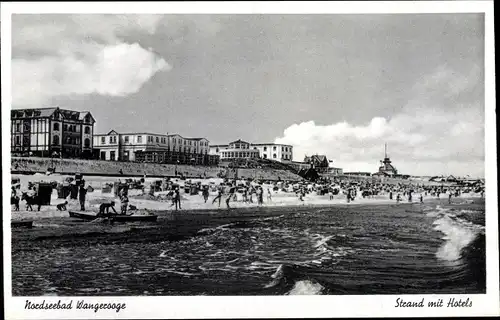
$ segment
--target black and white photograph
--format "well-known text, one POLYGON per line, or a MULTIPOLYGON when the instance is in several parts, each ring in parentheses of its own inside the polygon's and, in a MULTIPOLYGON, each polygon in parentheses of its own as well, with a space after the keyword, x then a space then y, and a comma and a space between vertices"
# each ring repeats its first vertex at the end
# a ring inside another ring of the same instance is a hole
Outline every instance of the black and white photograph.
MULTIPOLYGON (((463 1, 431 2, 421 11, 390 10, 394 5, 365 13, 361 2, 353 12, 342 10, 341 1, 323 9, 317 2, 310 11, 285 2, 263 7, 233 3, 192 3, 171 7, 164 3, 139 4, 113 3, 105 7, 89 2, 89 7, 51 4, 54 11, 21 3, 2 6, 2 106, 5 296, 18 302, 10 307, 10 318, 142 317, 148 299, 187 312, 187 317, 195 318, 218 314, 202 309, 211 303, 200 304, 197 313, 189 313, 186 305, 202 296, 216 297, 218 305, 256 301, 253 309, 272 308, 273 297, 281 297, 279 308, 316 298, 346 310, 341 314, 390 316, 389 309, 404 315, 498 315, 498 229, 492 12, 488 1, 463 1), (385 299, 379 310, 356 310, 356 299, 385 299), (429 10, 431 3, 439 3, 449 10, 429 10)), ((249 309, 231 317, 283 314, 249 309)), ((324 305, 325 313, 310 312, 311 316, 335 317, 338 313, 324 305)), ((183 318, 180 314, 167 313, 172 318, 183 318)))

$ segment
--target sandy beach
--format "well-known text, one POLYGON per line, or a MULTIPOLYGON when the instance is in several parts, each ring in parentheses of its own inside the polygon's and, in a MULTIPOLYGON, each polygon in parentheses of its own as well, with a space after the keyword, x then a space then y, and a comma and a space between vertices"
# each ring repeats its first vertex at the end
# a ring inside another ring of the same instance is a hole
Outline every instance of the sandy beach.
MULTIPOLYGON (((274 184, 263 183, 262 187, 264 191, 263 204, 258 206, 256 196, 253 194, 253 202, 244 201, 242 193, 235 193, 236 197, 232 196, 229 205, 232 209, 257 209, 261 207, 266 208, 335 206, 342 205, 354 206, 359 205, 398 205, 395 199, 390 200, 388 192, 364 198, 358 195, 354 201, 347 202, 346 195, 341 192, 330 199, 330 194, 320 195, 313 191, 308 193, 300 200, 296 193, 282 190, 273 190, 274 184), (271 196, 267 195, 270 190, 271 196)), ((183 188, 186 181, 216 186, 223 182, 223 179, 211 178, 207 179, 190 179, 186 180, 176 179, 171 180, 181 188, 181 208, 178 212, 189 212, 193 214, 204 214, 215 211, 228 211, 226 200, 228 195, 224 194, 219 202, 211 203, 217 195, 217 191, 211 190, 207 202, 200 193, 193 195, 184 192, 183 188)), ((148 185, 159 179, 151 178, 145 178, 145 191, 134 189, 129 189, 129 204, 137 208, 134 214, 144 214, 149 212, 162 216, 170 215, 176 211, 168 195, 169 191, 154 192, 153 196, 149 194, 148 185)), ((67 209, 74 211, 80 210, 79 200, 63 199, 58 199, 57 190, 53 189, 50 206, 42 206, 40 211, 26 211, 25 201, 20 202, 20 211, 12 211, 12 221, 27 220, 38 220, 44 218, 68 217, 68 211, 58 211, 55 205, 68 201, 67 209)), ((86 211, 97 212, 101 203, 114 201, 116 211, 120 210, 120 199, 112 192, 103 194, 102 187, 105 183, 111 183, 115 181, 125 181, 128 177, 113 178, 107 177, 91 176, 93 177, 85 177, 86 185, 91 186, 94 190, 88 193, 86 199, 86 211)), ((29 181, 60 182, 67 176, 36 174, 34 175, 17 175, 21 181, 21 186, 26 186, 29 181)), ((470 194, 462 194, 460 198, 453 197, 455 203, 464 203, 466 198, 480 198, 479 194, 470 194)), ((428 195, 423 197, 425 202, 432 201, 447 201, 447 195, 441 195, 440 199, 428 195)), ((411 203, 418 204, 420 194, 415 194, 411 203)), ((409 203, 407 197, 403 197, 400 204, 409 203)))

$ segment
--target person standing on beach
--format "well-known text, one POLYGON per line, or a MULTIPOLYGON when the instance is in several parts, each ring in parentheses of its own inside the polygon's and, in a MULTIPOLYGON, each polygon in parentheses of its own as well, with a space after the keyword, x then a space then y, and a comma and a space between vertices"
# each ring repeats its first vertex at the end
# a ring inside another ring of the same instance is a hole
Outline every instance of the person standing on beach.
POLYGON ((244 203, 248 203, 248 189, 246 186, 243 191, 243 201, 244 203))
POLYGON ((226 199, 226 204, 228 209, 230 209, 229 203, 231 199, 234 195, 235 193, 235 189, 236 189, 233 185, 230 189, 228 197, 226 199))
POLYGON ((248 194, 249 192, 249 197, 248 199, 249 203, 253 203, 253 194, 255 193, 255 189, 251 186, 249 188, 248 194))
POLYGON ((202 195, 204 199, 205 204, 206 203, 208 199, 209 195, 209 193, 208 186, 205 186, 202 191, 202 195))
POLYGON ((212 204, 214 204, 216 200, 219 200, 219 209, 220 207, 222 195, 222 186, 219 186, 218 191, 218 192, 217 196, 213 199, 212 204))
POLYGON ((263 190, 259 187, 258 189, 257 187, 256 193, 257 197, 258 205, 262 205, 263 203, 263 190))
POLYGON ((420 203, 423 203, 423 195, 421 192, 420 197, 420 203))
POLYGON ((122 197, 121 198, 121 213, 122 215, 126 215, 127 210, 129 202, 129 201, 128 197, 126 193, 123 193, 122 197))
POLYGON ((174 196, 175 210, 182 209, 181 206, 181 200, 179 188, 178 187, 175 189, 174 196))
POLYGON ((79 190, 79 200, 81 208, 81 211, 85 211, 85 202, 87 190, 84 185, 86 183, 82 180, 79 190))
POLYGON ((452 200, 451 202, 452 197, 452 193, 450 189, 448 199, 448 203, 451 204, 452 200))
POLYGON ((267 199, 270 203, 272 201, 272 197, 270 189, 268 187, 267 191, 268 195, 267 194, 267 199))

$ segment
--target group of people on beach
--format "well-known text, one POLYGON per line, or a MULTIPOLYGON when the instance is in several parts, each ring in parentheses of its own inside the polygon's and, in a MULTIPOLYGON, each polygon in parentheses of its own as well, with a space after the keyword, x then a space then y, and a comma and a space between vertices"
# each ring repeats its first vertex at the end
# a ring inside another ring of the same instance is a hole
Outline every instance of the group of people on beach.
MULTIPOLYGON (((215 193, 211 203, 220 207, 224 199, 227 209, 231 208, 231 202, 238 201, 248 204, 256 203, 260 206, 264 205, 264 199, 265 195, 268 203, 273 202, 273 192, 295 193, 298 201, 303 202, 309 199, 308 195, 312 193, 329 196, 330 200, 345 198, 347 203, 355 202, 358 198, 375 198, 394 200, 397 204, 403 201, 424 203, 424 198, 430 197, 441 199, 443 195, 447 196, 448 203, 452 203, 452 199, 471 192, 478 193, 484 198, 484 185, 467 186, 455 185, 428 185, 411 183, 384 183, 379 181, 347 179, 344 177, 328 179, 323 177, 314 182, 306 181, 297 182, 287 181, 270 181, 246 179, 226 179, 218 185, 213 182, 202 181, 193 183, 189 180, 185 181, 184 186, 179 185, 179 181, 165 180, 159 191, 166 189, 169 193, 166 199, 171 199, 173 207, 177 210, 182 209, 181 197, 181 190, 191 195, 201 195, 205 204, 209 202, 210 195, 215 193)), ((42 203, 37 200, 38 191, 34 183, 29 183, 27 190, 20 191, 20 182, 12 187, 11 202, 14 206, 14 210, 19 210, 19 201, 26 200, 28 209, 33 204, 39 204, 39 211, 42 203)), ((86 198, 90 188, 82 178, 78 183, 78 189, 72 191, 72 199, 78 199, 81 211, 86 211, 86 198)), ((134 208, 130 204, 128 190, 127 186, 117 193, 121 206, 120 214, 126 215, 130 208, 134 208)), ((108 215, 110 210, 117 214, 114 201, 107 201, 99 205, 99 214, 108 215)), ((58 211, 66 211, 69 202, 65 201, 56 205, 58 211)), ((151 182, 150 195, 154 195, 158 189, 151 182)), ((141 186, 145 184, 145 177, 140 181, 141 186)), ((130 188, 136 188, 134 185, 130 184, 130 188)))
MULTIPOLYGON (((256 194, 257 202, 259 205, 263 205, 263 190, 260 188, 256 188, 242 187, 241 194, 242 192, 243 202, 248 203, 253 203, 253 194, 256 194)), ((227 195, 225 201, 228 209, 231 208, 229 204, 231 200, 236 201, 237 199, 236 191, 237 188, 235 183, 228 187, 227 195)), ((224 195, 224 188, 222 184, 217 187, 217 194, 212 201, 212 204, 215 204, 218 200, 218 207, 220 208, 223 195, 224 195)), ((208 199, 208 186, 204 189, 206 190, 207 197, 208 199)))

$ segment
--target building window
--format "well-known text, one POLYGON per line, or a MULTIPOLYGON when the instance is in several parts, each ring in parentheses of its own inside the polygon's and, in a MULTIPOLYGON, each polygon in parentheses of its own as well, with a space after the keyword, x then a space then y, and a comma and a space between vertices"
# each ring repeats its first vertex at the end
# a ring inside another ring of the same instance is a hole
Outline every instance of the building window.
POLYGON ((219 148, 216 148, 216 152, 219 152, 219 148))
POLYGON ((91 147, 90 146, 90 139, 86 138, 84 141, 84 146, 87 148, 91 147))
POLYGON ((276 151, 276 146, 273 146, 273 151, 276 151))
POLYGON ((86 126, 84 130, 85 135, 86 134, 90 134, 90 127, 86 126))
POLYGON ((159 143, 159 137, 156 137, 156 143, 159 143))
POLYGON ((282 147, 282 151, 286 150, 284 149, 286 148, 282 147))
POLYGON ((129 142, 129 136, 125 136, 124 138, 124 142, 127 143, 129 142))
POLYGON ((110 160, 115 160, 115 151, 110 151, 110 160))
POLYGON ((105 144, 105 137, 101 137, 101 144, 105 144))
POLYGON ((142 136, 137 136, 137 143, 142 143, 142 136))
POLYGON ((16 123, 15 127, 16 127, 15 131, 18 132, 22 131, 21 130, 21 124, 20 123, 16 123))
POLYGON ((16 136, 15 143, 16 145, 20 145, 21 143, 21 138, 20 140, 21 137, 20 136, 16 136))
POLYGON ((267 147, 264 147, 263 150, 266 151, 267 151, 267 147))
POLYGON ((53 128, 54 131, 59 131, 59 123, 54 123, 53 128))
POLYGON ((273 154, 273 158, 276 158, 276 154, 273 154))
POLYGON ((263 155, 264 159, 267 159, 267 154, 265 154, 263 155))
POLYGON ((53 144, 55 145, 59 145, 59 136, 55 135, 57 136, 53 136, 53 144))

